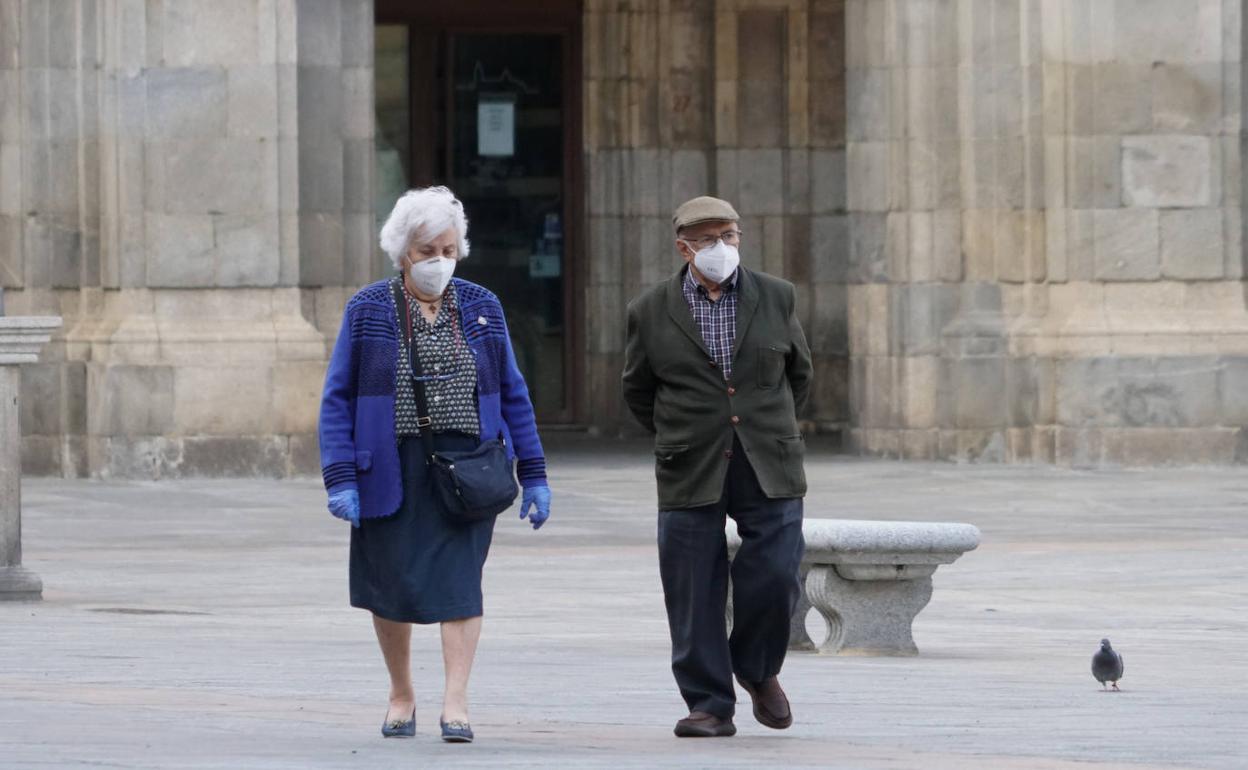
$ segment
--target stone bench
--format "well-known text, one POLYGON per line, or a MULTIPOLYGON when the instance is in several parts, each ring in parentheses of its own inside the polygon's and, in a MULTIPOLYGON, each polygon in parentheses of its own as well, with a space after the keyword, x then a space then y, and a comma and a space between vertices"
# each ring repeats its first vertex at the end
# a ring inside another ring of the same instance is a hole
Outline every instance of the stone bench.
MULTIPOLYGON (((806 519, 802 525, 806 546, 801 568, 803 593, 791 621, 790 649, 813 651, 827 654, 908 656, 919 654, 912 635, 912 621, 929 602, 932 592, 932 576, 939 565, 951 563, 979 545, 980 531, 970 524, 843 520, 835 519, 806 519), (812 606, 827 624, 827 638, 817 646, 807 633, 805 619, 812 606)), ((731 518, 727 525, 729 556, 734 556, 741 542, 731 518)), ((730 602, 728 613, 730 624, 732 613, 730 602)))

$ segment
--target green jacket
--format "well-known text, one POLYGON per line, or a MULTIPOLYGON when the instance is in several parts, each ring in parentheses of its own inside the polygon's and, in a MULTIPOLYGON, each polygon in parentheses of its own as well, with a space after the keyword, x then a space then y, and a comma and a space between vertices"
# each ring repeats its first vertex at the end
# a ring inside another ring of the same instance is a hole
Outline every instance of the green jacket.
POLYGON ((712 359, 681 291, 684 269, 671 279, 646 291, 628 306, 628 333, 623 380, 623 395, 631 412, 646 429, 655 433, 656 474, 660 510, 687 508, 715 503, 721 498, 735 430, 766 495, 771 498, 803 497, 807 488, 803 466, 804 440, 797 427, 796 412, 806 403, 812 375, 811 354, 796 315, 795 289, 791 283, 741 267, 738 273, 736 335, 730 382, 712 359))

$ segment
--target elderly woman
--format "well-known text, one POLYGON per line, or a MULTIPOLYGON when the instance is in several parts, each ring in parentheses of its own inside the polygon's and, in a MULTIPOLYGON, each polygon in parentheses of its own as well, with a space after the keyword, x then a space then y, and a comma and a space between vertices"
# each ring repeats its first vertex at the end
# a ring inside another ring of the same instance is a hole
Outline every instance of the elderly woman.
POLYGON ((457 261, 468 256, 467 221, 461 202, 444 186, 412 190, 399 199, 379 235, 399 275, 365 287, 348 302, 324 385, 319 431, 322 468, 332 514, 352 524, 350 547, 350 604, 373 613, 373 624, 390 677, 389 708, 381 730, 386 737, 407 737, 415 734, 415 709, 410 667, 411 623, 440 625, 446 679, 440 720, 444 741, 471 742, 466 690, 482 623, 481 576, 493 533, 494 517, 468 524, 451 520, 433 495, 421 430, 429 429, 436 452, 476 449, 482 440, 502 436, 524 491, 519 516, 539 528, 549 516, 550 497, 542 449, 526 384, 518 371, 499 299, 483 287, 452 277, 457 261), (418 417, 417 380, 423 385, 429 423, 418 417), (409 343, 418 360, 409 362, 409 343))

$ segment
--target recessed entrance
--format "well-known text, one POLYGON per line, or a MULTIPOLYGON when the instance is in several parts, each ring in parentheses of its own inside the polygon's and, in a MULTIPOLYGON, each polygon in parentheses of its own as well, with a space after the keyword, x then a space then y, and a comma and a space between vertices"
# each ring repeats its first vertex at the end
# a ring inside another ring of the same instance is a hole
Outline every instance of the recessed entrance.
POLYGON ((431 184, 447 184, 463 201, 470 220, 471 256, 457 268, 457 275, 493 290, 504 303, 519 366, 525 375, 540 422, 566 424, 575 421, 580 350, 576 323, 581 186, 579 164, 579 3, 536 3, 527 11, 516 3, 471 1, 453 4, 378 2, 376 18, 376 210, 383 219, 404 189, 431 184))

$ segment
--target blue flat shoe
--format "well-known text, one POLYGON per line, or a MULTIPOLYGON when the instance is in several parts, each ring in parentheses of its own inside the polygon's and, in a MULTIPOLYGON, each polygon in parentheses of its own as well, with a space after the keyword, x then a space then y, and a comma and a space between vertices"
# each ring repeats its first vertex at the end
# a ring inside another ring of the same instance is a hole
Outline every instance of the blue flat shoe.
POLYGON ((456 720, 452 720, 451 722, 441 721, 442 741, 450 743, 471 743, 474 738, 473 732, 470 726, 467 722, 456 720))
POLYGON ((394 720, 384 721, 381 730, 383 737, 388 738, 407 738, 415 736, 416 728, 415 709, 413 708, 412 714, 410 720, 394 720))

